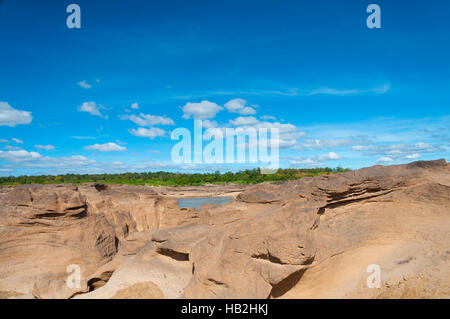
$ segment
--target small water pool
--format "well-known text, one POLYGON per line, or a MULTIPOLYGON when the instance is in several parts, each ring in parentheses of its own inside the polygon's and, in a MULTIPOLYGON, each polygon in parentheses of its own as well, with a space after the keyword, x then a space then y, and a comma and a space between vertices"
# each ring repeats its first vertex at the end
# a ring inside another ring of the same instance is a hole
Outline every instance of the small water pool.
POLYGON ((227 203, 231 201, 233 197, 226 196, 224 197, 209 197, 187 198, 179 198, 177 199, 179 206, 179 208, 185 208, 187 207, 196 209, 200 206, 204 204, 209 204, 222 205, 227 203))

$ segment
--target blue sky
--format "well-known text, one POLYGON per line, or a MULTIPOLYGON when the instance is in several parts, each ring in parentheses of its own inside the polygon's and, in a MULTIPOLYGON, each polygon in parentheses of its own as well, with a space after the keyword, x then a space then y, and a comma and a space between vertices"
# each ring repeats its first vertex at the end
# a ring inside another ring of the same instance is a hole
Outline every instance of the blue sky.
POLYGON ((170 132, 179 127, 192 128, 194 118, 206 119, 210 125, 219 127, 264 126, 280 128, 280 166, 285 167, 313 167, 320 166, 357 168, 379 164, 399 164, 421 159, 450 158, 450 22, 448 15, 450 4, 446 1, 364 1, 360 0, 338 1, 106 1, 100 0, 42 1, 0 0, 0 175, 83 173, 166 170, 173 171, 209 171, 247 168, 252 165, 177 165, 171 161, 170 152, 176 141, 170 140, 170 132), (376 2, 381 8, 382 29, 369 29, 366 25, 366 6, 376 2), (66 25, 66 6, 76 2, 81 8, 81 29, 69 29, 66 25))

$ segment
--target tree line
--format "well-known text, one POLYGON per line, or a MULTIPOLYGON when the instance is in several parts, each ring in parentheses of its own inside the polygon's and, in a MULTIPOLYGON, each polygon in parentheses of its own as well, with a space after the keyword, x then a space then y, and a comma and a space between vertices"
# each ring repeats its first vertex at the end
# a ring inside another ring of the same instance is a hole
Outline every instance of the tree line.
POLYGON ((226 183, 243 184, 253 184, 265 182, 279 182, 313 176, 334 174, 346 171, 350 169, 338 168, 281 169, 273 174, 262 174, 259 168, 234 172, 221 173, 217 171, 213 173, 178 173, 161 171, 157 172, 123 173, 117 174, 70 174, 60 175, 18 176, 0 177, 0 185, 42 184, 48 184, 71 183, 78 184, 94 182, 96 183, 113 184, 143 185, 154 186, 197 186, 207 184, 222 184, 226 183))

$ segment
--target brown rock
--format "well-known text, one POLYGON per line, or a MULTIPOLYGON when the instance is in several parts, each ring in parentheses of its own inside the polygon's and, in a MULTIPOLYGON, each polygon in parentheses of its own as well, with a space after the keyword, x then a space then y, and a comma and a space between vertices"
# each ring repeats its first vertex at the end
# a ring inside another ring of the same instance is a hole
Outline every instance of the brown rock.
MULTIPOLYGON (((87 291, 86 284, 78 289, 67 288, 65 281, 68 276, 67 267, 72 264, 79 265, 83 282, 88 282, 101 266, 110 262, 117 253, 121 245, 124 245, 123 254, 134 254, 152 238, 145 238, 145 231, 177 225, 189 217, 178 214, 179 210, 174 200, 159 197, 155 191, 147 187, 103 186, 96 184, 87 184, 80 187, 67 185, 28 185, 1 188, 0 197, 0 290, 9 290, 24 294, 32 293, 36 298, 68 298, 78 293, 87 291)), ((96 288, 93 283, 90 289, 96 288)))
POLYGON ((186 188, 173 188, 88 184, 78 187, 71 185, 38 185, 0 188, 0 291, 27 295, 31 291, 38 298, 261 298, 393 298, 450 297, 450 235, 450 167, 444 160, 392 166, 377 166, 330 176, 321 176, 276 184, 268 183, 246 187, 229 185, 186 188), (222 206, 203 205, 197 210, 179 209, 174 197, 202 195, 232 194, 235 200, 222 206), (80 264, 84 284, 77 290, 68 289, 65 283, 67 277, 66 268, 68 264, 80 264), (381 267, 381 289, 371 289, 366 286, 367 268, 371 263, 381 267))
POLYGON ((118 290, 115 295, 110 298, 115 299, 163 299, 163 293, 153 282, 149 281, 147 282, 137 283, 129 287, 118 290))

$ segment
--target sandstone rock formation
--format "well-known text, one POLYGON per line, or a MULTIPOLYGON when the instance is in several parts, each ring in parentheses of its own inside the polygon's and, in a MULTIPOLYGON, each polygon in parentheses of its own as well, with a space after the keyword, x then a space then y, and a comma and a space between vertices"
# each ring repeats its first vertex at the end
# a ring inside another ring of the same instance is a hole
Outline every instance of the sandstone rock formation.
POLYGON ((401 298, 450 297, 450 166, 443 160, 392 166, 377 166, 335 175, 308 178, 282 183, 267 183, 251 186, 213 186, 178 189, 174 188, 88 184, 79 186, 67 185, 29 185, 0 188, 0 297, 71 298, 367 298, 401 298), (208 195, 212 196, 232 194, 234 201, 221 206, 203 205, 198 210, 178 208, 175 197, 208 195), (368 265, 380 266, 381 288, 367 288, 368 265), (69 288, 67 266, 77 264, 81 271, 80 287, 69 288))

